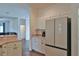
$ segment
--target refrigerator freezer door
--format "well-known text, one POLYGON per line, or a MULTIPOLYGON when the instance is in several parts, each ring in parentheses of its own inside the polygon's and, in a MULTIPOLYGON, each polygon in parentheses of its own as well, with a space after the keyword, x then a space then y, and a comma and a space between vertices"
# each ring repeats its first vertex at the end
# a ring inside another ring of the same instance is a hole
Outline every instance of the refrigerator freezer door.
POLYGON ((67 51, 55 48, 46 46, 46 54, 45 52, 46 56, 67 56, 67 51))
POLYGON ((46 38, 45 36, 46 40, 46 44, 53 45, 54 45, 54 20, 47 20, 46 23, 46 38))
POLYGON ((67 49, 67 18, 59 18, 55 20, 55 46, 67 49))

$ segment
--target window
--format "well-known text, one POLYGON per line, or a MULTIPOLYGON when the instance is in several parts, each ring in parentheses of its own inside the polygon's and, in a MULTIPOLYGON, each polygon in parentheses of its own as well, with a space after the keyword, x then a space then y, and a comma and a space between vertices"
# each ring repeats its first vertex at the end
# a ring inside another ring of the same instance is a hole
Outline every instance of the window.
POLYGON ((0 26, 0 32, 3 32, 3 26, 0 26))
POLYGON ((5 33, 5 23, 0 23, 0 33, 5 33))

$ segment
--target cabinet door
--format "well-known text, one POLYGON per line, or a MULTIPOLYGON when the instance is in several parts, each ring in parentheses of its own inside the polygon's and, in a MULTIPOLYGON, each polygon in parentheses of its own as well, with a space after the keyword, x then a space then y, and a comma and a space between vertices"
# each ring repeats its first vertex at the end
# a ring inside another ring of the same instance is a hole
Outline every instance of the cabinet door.
POLYGON ((7 44, 3 44, 5 45, 2 45, 2 56, 7 56, 7 44))
POLYGON ((32 49, 35 50, 37 46, 37 40, 36 42, 37 38, 35 37, 33 37, 32 40, 32 49))
POLYGON ((8 51, 7 49, 7 55, 9 56, 13 56, 14 52, 13 47, 13 43, 8 43, 7 46, 8 51))
POLYGON ((2 47, 0 47, 0 57, 2 52, 2 47))
POLYGON ((34 41, 33 42, 34 46, 33 44, 33 49, 36 51, 41 52, 41 39, 39 37, 35 37, 34 41))
POLYGON ((42 38, 43 37, 39 36, 37 38, 37 48, 38 52, 43 53, 42 48, 43 41, 42 43, 42 40, 41 42, 42 38))
POLYGON ((66 48, 67 50, 67 18, 59 18, 55 20, 55 46, 62 47, 62 48, 66 48))
POLYGON ((51 20, 47 20, 46 23, 46 44, 53 45, 54 45, 54 20, 53 19, 51 20))
POLYGON ((67 56, 67 51, 55 48, 46 46, 46 56, 67 56))
POLYGON ((16 42, 15 42, 13 47, 14 55, 15 56, 22 56, 22 42, 20 41, 16 42))
POLYGON ((45 38, 43 37, 41 37, 41 51, 44 55, 45 53, 45 38))
POLYGON ((44 53, 44 49, 43 51, 44 45, 42 44, 44 44, 41 36, 37 36, 39 37, 34 37, 32 40, 32 49, 41 53, 44 53))
POLYGON ((37 28, 41 29, 45 29, 45 21, 46 20, 40 19, 38 20, 37 21, 37 28), (42 24, 42 25, 41 26, 41 24, 42 24))

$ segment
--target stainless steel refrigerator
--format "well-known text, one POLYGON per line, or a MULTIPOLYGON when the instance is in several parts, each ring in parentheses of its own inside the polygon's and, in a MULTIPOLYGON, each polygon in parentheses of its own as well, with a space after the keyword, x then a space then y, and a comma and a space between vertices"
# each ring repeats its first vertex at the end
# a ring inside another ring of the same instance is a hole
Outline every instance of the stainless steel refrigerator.
POLYGON ((45 45, 45 49, 46 53, 44 53, 48 56, 71 56, 71 19, 67 17, 60 17, 62 18, 57 18, 49 20, 46 20, 46 35, 45 40, 46 44, 45 45))

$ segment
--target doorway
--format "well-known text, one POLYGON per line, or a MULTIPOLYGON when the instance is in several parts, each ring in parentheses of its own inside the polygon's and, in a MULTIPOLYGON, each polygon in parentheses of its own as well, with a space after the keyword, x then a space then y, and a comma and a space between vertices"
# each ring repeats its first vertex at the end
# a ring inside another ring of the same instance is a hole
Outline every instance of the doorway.
POLYGON ((20 19, 20 38, 22 39, 23 43, 23 55, 25 55, 28 50, 29 52, 30 48, 30 20, 28 19, 23 18, 25 19, 20 19))

